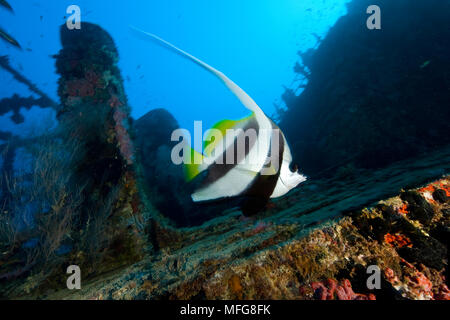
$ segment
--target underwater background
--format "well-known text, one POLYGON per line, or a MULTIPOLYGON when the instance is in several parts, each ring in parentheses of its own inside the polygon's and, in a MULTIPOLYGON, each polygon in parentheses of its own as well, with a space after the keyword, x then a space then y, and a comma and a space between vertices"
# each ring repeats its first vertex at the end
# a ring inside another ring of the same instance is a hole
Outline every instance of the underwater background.
POLYGON ((328 299, 353 300, 450 299, 448 284, 448 245, 450 222, 450 107, 450 25, 448 21, 450 1, 363 0, 331 1, 128 1, 76 1, 81 10, 81 30, 69 30, 66 25, 68 1, 1 1, 0 11, 0 299, 328 299), (186 182, 182 166, 173 164, 171 153, 176 143, 170 139, 173 130, 185 128, 193 132, 193 121, 202 120, 203 132, 221 119, 240 119, 250 114, 228 89, 210 73, 132 30, 132 26, 155 34, 223 72, 247 92, 283 132, 291 150, 293 162, 308 179, 282 197, 271 199, 249 217, 235 198, 206 202, 192 202, 193 183, 186 182), (83 276, 82 290, 69 290, 66 285, 68 265, 80 266, 83 276), (373 290, 366 286, 367 267, 375 265, 381 273, 381 289, 373 290), (367 28, 368 6, 376 4, 381 10, 381 29, 367 28))
MULTIPOLYGON (((195 1, 133 1, 125 5, 119 1, 78 1, 82 20, 101 24, 113 37, 118 48, 120 57, 119 66, 125 81, 125 87, 132 107, 132 117, 137 118, 158 107, 164 107, 173 114, 183 128, 193 130, 193 120, 203 120, 204 131, 221 119, 239 119, 246 115, 245 109, 221 84, 203 70, 134 33, 129 26, 134 26, 162 37, 227 74, 256 100, 268 115, 275 114, 275 103, 283 107, 281 96, 285 87, 291 87, 295 81, 302 81, 293 71, 293 66, 298 58, 297 51, 304 51, 317 45, 318 37, 322 37, 338 18, 346 12, 345 1, 300 1, 290 0, 279 3, 272 1, 229 1, 225 2, 195 1), (189 100, 189 109, 185 106, 189 100)), ((57 82, 54 61, 51 57, 61 48, 58 28, 70 15, 65 12, 71 1, 19 1, 14 2, 14 15, 2 9, 2 28, 20 40, 24 50, 18 51, 6 43, 0 43, 1 55, 8 55, 13 66, 23 69, 23 73, 52 98, 56 100, 57 82)), ((24 87, 12 81, 10 75, 2 71, 0 97, 7 97, 13 92, 29 94, 24 87)), ((42 110, 30 114, 30 126, 33 118, 41 117, 42 110)), ((7 115, 1 121, 12 127, 7 115)))

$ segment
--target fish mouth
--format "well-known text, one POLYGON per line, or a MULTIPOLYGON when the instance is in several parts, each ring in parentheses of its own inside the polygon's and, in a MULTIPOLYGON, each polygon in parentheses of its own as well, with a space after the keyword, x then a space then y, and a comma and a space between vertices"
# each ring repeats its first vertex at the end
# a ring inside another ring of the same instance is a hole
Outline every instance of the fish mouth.
POLYGON ((285 175, 284 178, 281 174, 279 178, 282 184, 289 190, 290 190, 296 187, 301 183, 306 180, 306 177, 302 175, 302 174, 298 172, 298 168, 299 167, 295 166, 295 172, 290 169, 289 170, 289 174, 285 175))

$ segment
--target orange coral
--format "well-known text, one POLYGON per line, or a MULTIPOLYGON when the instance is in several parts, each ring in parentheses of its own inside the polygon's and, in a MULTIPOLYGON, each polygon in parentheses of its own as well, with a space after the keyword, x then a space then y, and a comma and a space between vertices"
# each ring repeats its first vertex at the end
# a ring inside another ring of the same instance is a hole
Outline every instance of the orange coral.
POLYGON ((435 191, 435 187, 431 184, 428 185, 417 190, 421 193, 429 192, 432 193, 435 191))
POLYGON ((401 207, 397 209, 398 213, 405 215, 409 214, 408 213, 408 206, 405 202, 401 207))
POLYGON ((384 237, 385 242, 389 244, 393 247, 397 247, 400 248, 405 246, 408 247, 412 247, 412 244, 409 238, 399 233, 394 234, 386 233, 384 237))
POLYGON ((239 277, 237 275, 233 275, 229 280, 228 283, 231 290, 233 294, 234 294, 239 297, 237 298, 242 298, 242 294, 243 288, 240 281, 239 277))
POLYGON ((418 190, 427 201, 431 203, 436 204, 436 201, 434 200, 432 195, 433 193, 436 189, 432 184, 429 184, 428 186, 418 189, 418 190))
POLYGON ((433 203, 436 204, 432 196, 433 192, 438 189, 442 189, 446 193, 447 197, 450 197, 450 185, 446 180, 436 181, 426 186, 419 189, 418 190, 428 201, 433 203))
POLYGON ((450 197, 450 184, 446 183, 448 184, 444 184, 443 182, 440 182, 439 185, 442 190, 444 190, 447 196, 450 197))

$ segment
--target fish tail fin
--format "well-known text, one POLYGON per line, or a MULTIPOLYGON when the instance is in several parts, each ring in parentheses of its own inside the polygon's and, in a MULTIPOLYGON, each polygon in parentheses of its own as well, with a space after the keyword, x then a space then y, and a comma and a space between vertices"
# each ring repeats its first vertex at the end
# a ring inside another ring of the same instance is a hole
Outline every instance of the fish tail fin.
POLYGON ((133 26, 129 26, 134 30, 149 37, 180 55, 192 61, 205 69, 213 74, 217 77, 224 82, 224 83, 229 89, 241 102, 246 108, 258 115, 265 116, 261 109, 248 94, 224 74, 220 71, 212 67, 199 59, 188 53, 182 50, 165 40, 151 33, 149 33, 133 26))

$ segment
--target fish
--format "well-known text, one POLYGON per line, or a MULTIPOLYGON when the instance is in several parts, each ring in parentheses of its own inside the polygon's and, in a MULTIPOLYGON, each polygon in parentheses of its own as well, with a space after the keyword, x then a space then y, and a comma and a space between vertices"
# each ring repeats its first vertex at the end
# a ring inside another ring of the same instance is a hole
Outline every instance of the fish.
POLYGON ((190 156, 195 161, 184 161, 185 173, 187 182, 197 181, 191 197, 194 202, 204 202, 236 198, 244 199, 241 203, 241 209, 244 215, 248 216, 256 214, 265 207, 270 198, 276 198, 284 195, 306 180, 305 176, 298 172, 298 165, 291 170, 293 158, 288 144, 284 134, 278 126, 271 120, 248 94, 223 73, 197 58, 154 34, 144 31, 133 26, 129 26, 134 30, 149 37, 165 47, 195 63, 221 80, 226 86, 250 112, 250 115, 238 120, 221 120, 211 128, 221 133, 218 139, 211 139, 214 131, 210 130, 204 141, 201 153, 190 147, 191 154, 184 154, 185 159, 190 156), (245 142, 245 153, 236 152, 239 141, 245 141, 245 133, 252 129, 257 133, 256 139, 250 139, 245 142), (226 161, 230 154, 233 161, 226 161), (275 158, 275 162, 267 160, 275 158), (235 129, 231 133, 230 129, 235 129))
POLYGON ((11 11, 12 13, 13 9, 12 8, 6 0, 0 0, 0 6, 2 6, 11 11))
POLYGON ((426 67, 430 64, 431 61, 429 60, 425 61, 420 67, 422 69, 426 67))
POLYGON ((20 49, 21 49, 21 47, 19 43, 12 37, 8 34, 2 29, 0 27, 0 38, 1 38, 14 46, 20 49))

